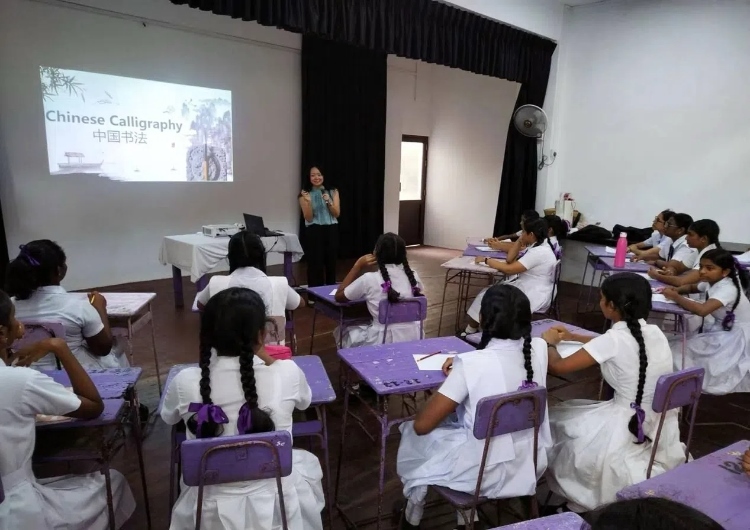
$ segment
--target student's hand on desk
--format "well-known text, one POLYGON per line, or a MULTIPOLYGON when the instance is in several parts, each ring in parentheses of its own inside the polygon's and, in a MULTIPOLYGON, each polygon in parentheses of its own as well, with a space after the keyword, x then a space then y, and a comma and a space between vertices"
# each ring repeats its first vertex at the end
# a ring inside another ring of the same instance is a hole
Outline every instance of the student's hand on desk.
POLYGON ((750 475, 750 449, 748 449, 744 454, 742 458, 742 466, 745 472, 749 477, 750 475))
POLYGON ((549 329, 554 330, 559 334, 561 341, 574 341, 573 335, 565 326, 560 324, 556 324, 549 329))
POLYGON ((447 376, 449 375, 452 369, 453 362, 454 358, 452 357, 447 359, 446 360, 442 367, 442 372, 447 376))
MULTIPOLYGON (((542 339, 550 345, 556 345, 560 343, 563 339, 563 333, 559 328, 554 327, 549 329, 542 334, 542 339)), ((568 330, 564 331, 569 334, 568 330)))
POLYGON ((676 288, 672 287, 666 287, 662 290, 661 294, 666 298, 669 300, 674 300, 679 297, 681 296, 676 288))
POLYGON ((365 268, 373 266, 377 264, 377 258, 372 254, 368 254, 361 257, 357 260, 356 265, 360 268, 365 268))
POLYGON ((96 291, 88 293, 88 297, 92 306, 96 309, 101 312, 106 311, 107 305, 106 298, 96 291))
POLYGON ((651 278, 656 279, 657 279, 664 274, 663 271, 653 267, 648 270, 648 274, 651 278))

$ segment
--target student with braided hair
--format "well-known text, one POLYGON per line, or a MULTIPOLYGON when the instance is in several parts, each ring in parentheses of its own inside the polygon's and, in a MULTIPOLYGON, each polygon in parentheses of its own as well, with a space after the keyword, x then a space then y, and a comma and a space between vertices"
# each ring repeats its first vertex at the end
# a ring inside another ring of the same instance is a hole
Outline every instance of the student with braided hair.
MULTIPOLYGON (((735 392, 750 392, 750 305, 746 293, 750 283, 746 272, 742 269, 729 252, 723 249, 715 249, 705 253, 700 260, 699 282, 677 288, 666 288, 663 292, 664 296, 695 315, 698 320, 703 322, 702 332, 691 334, 684 347, 684 366, 700 366, 706 369, 702 390, 712 394, 723 394, 735 392), (705 297, 705 301, 688 298, 682 295, 695 295, 705 297)), ((675 368, 683 365, 683 350, 682 339, 671 341, 675 368)))
MULTIPOLYGON (((301 369, 292 360, 273 360, 263 354, 267 318, 263 301, 257 293, 245 288, 231 287, 210 298, 201 317, 199 367, 185 369, 176 375, 166 390, 161 415, 166 424, 174 425, 182 421, 186 422, 188 439, 268 432, 276 430, 292 431, 292 414, 295 409, 304 410, 311 404, 311 390, 301 369), (266 364, 254 364, 254 355, 266 359, 266 364)), ((257 528, 280 528, 281 515, 275 480, 265 480, 206 487, 203 501, 203 527, 214 529, 257 528)), ((292 474, 281 479, 289 527, 295 530, 322 529, 321 512, 324 506, 321 466, 317 458, 307 451, 294 449, 292 474)), ((198 487, 183 488, 172 512, 171 530, 193 529, 198 487)))
MULTIPOLYGON (((547 478, 551 491, 568 500, 569 508, 575 511, 590 511, 615 500, 617 491, 644 480, 660 415, 652 411, 651 404, 659 377, 672 372, 672 354, 666 337, 659 327, 646 323, 651 307, 651 287, 647 280, 637 274, 623 273, 608 277, 602 284, 600 305, 603 315, 614 324, 605 334, 594 338, 571 333, 562 326, 552 328, 542 335, 548 344, 549 374, 562 375, 599 365, 604 379, 614 390, 614 397, 608 401, 570 400, 550 409, 550 423, 555 444, 548 453, 549 463, 547 478), (568 357, 561 357, 556 346, 563 340, 583 342, 583 347, 568 357)), ((667 412, 660 439, 652 475, 657 475, 684 462, 684 446, 680 443, 677 410, 667 412)))
MULTIPOLYGON (((357 261, 338 288, 335 297, 337 302, 364 300, 372 317, 372 324, 349 326, 341 330, 337 328, 334 333, 338 342, 339 334, 343 332, 342 343, 344 348, 383 343, 384 326, 379 323, 379 303, 387 298, 392 304, 401 299, 423 296, 423 286, 418 275, 410 266, 408 261, 405 242, 401 237, 393 233, 385 233, 378 238, 373 254, 364 255, 357 261), (377 265, 377 270, 368 271, 377 265)), ((388 325, 386 343, 402 342, 421 339, 419 321, 388 325)))
MULTIPOLYGON (((473 430, 476 404, 483 398, 538 386, 545 386, 547 367, 546 344, 539 338, 531 339, 531 313, 528 299, 522 291, 510 285, 499 284, 490 288, 483 299, 480 317, 483 335, 479 349, 447 360, 443 368, 448 378, 412 421, 400 425, 402 436, 398 451, 397 470, 403 484, 407 504, 401 527, 407 529, 417 528, 421 519, 428 485, 446 486, 458 491, 474 493, 485 442, 474 437, 473 430)), ((481 494, 491 498, 504 498, 533 495, 547 464, 547 451, 552 443, 546 411, 545 418, 539 432, 537 455, 538 460, 537 477, 533 469, 534 450, 532 429, 493 438, 484 473, 481 494)), ((458 526, 465 525, 464 515, 459 513, 458 526)))

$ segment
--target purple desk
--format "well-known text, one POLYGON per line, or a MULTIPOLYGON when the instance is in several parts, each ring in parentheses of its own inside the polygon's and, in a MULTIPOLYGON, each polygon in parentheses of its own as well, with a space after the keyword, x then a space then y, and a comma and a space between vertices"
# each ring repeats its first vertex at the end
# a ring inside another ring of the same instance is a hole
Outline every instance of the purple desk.
MULTIPOLYGON (((573 325, 551 319, 545 319, 532 322, 532 337, 540 337, 547 330, 556 325, 563 325, 570 331, 577 334, 596 336, 600 334, 573 325)), ((482 332, 478 332, 467 336, 465 338, 470 344, 478 345, 481 341, 482 332)))
POLYGON ((491 530, 513 529, 524 530, 581 530, 588 529, 591 527, 577 514, 570 512, 559 514, 499 527, 491 530))
POLYGON ((625 265, 621 268, 615 267, 614 263, 615 257, 599 257, 599 261, 604 265, 605 269, 611 273, 621 272, 647 273, 652 266, 644 262, 632 262, 626 261, 625 265))
POLYGON ((386 441, 392 427, 401 423, 411 420, 413 416, 388 419, 388 396, 408 394, 437 388, 446 379, 441 371, 420 371, 412 355, 421 354, 426 355, 437 351, 463 353, 475 350, 471 345, 455 337, 442 337, 406 342, 344 349, 338 350, 338 355, 346 367, 344 384, 345 392, 341 437, 334 498, 335 505, 346 524, 354 526, 376 523, 379 530, 381 525, 385 467, 386 441), (338 502, 342 460, 346 435, 346 424, 349 413, 349 399, 352 395, 356 396, 368 411, 377 418, 380 428, 380 458, 377 518, 373 520, 361 521, 355 524, 346 514, 338 502), (359 379, 373 388, 377 396, 374 408, 354 390, 353 386, 359 379))
POLYGON ((483 257, 494 259, 507 259, 507 252, 494 250, 486 251, 479 250, 478 246, 469 244, 464 251, 463 255, 473 257, 483 257))
MULTIPOLYGON (((80 461, 96 461, 106 479, 106 491, 110 530, 115 530, 115 517, 110 475, 110 466, 113 456, 124 443, 119 444, 120 434, 124 435, 124 430, 119 428, 127 416, 130 407, 128 401, 120 397, 115 399, 104 399, 104 410, 99 417, 91 420, 73 419, 67 421, 45 422, 37 422, 37 452, 34 456, 34 463, 46 463, 80 461), (65 429, 95 429, 97 440, 89 447, 77 447, 60 446, 60 439, 56 438, 45 441, 45 438, 51 437, 65 429), (43 449, 52 448, 49 452, 43 449)), ((142 439, 140 435, 140 422, 136 406, 134 423, 140 470, 148 528, 151 529, 151 519, 144 465, 142 455, 142 439)))
MULTIPOLYGON (((600 283, 606 272, 606 267, 600 260, 600 258, 612 256, 615 254, 606 251, 607 247, 603 245, 588 245, 584 247, 588 254, 585 262, 581 285, 582 287, 586 285, 586 277, 589 266, 592 266, 592 275, 588 290, 586 297, 586 303, 585 308, 587 311, 590 304, 593 288, 597 272, 601 272, 600 283)), ((582 289, 580 289, 578 294, 576 306, 576 311, 580 312, 580 305, 582 289)))
MULTIPOLYGON (((138 367, 131 367, 130 368, 100 369, 86 370, 103 399, 110 399, 125 398, 128 391, 134 388, 142 373, 142 369, 138 367)), ((43 372, 58 383, 67 387, 71 386, 69 376, 63 369, 43 372)))
MULTIPOLYGON (((339 285, 326 285, 328 286, 311 287, 307 288, 308 300, 315 302, 313 308, 314 309, 309 353, 312 354, 315 331, 316 318, 319 313, 333 320, 338 322, 340 331, 347 325, 364 324, 372 323, 372 317, 369 312, 364 301, 357 301, 342 303, 337 302, 334 295, 330 294, 337 289, 339 285)), ((341 349, 341 335, 337 346, 341 349)))
POLYGON ((740 462, 741 456, 750 446, 750 441, 745 440, 678 467, 641 483, 625 488, 616 495, 619 500, 650 497, 654 496, 670 499, 697 509, 715 520, 727 530, 747 530, 750 525, 750 478, 742 470, 740 462))

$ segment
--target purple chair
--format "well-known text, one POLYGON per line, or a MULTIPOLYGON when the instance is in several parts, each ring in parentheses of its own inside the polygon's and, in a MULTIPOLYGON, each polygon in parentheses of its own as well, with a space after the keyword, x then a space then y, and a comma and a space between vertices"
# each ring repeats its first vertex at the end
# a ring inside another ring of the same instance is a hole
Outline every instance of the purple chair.
POLYGON ((172 426, 171 430, 170 447, 170 475, 169 498, 169 512, 171 518, 171 513, 176 497, 180 491, 180 477, 182 473, 181 448, 182 443, 186 440, 186 426, 184 422, 180 422, 172 426))
POLYGON ((181 446, 181 459, 183 463, 183 479, 186 486, 198 486, 198 496, 196 510, 196 530, 200 529, 201 523, 204 486, 264 479, 276 479, 283 529, 288 530, 281 478, 290 475, 292 468, 292 437, 287 431, 274 431, 267 433, 188 440, 184 441, 181 446))
MULTIPOLYGON (((471 513, 466 525, 467 530, 474 530, 474 516, 479 505, 495 500, 480 495, 484 471, 491 441, 494 437, 530 429, 534 429, 534 466, 536 478, 539 431, 544 420, 547 400, 547 389, 540 386, 529 390, 517 391, 481 399, 477 405, 473 434, 476 439, 485 440, 475 491, 471 493, 459 492, 443 486, 433 486, 434 490, 454 508, 464 511, 470 508, 471 513)), ((531 512, 532 518, 538 517, 538 507, 535 494, 531 497, 531 512)))
POLYGON ((689 430, 686 442, 685 457, 685 463, 689 458, 689 452, 697 410, 705 372, 704 368, 694 367, 661 376, 657 382, 652 405, 652 410, 661 414, 657 431, 652 447, 646 478, 650 478, 658 446, 659 440, 667 412, 673 409, 690 406, 689 430))
MULTIPOLYGON (((65 329, 63 324, 59 321, 23 320, 22 322, 26 330, 24 337, 16 341, 13 345, 13 350, 17 350, 48 338, 58 338, 65 339, 65 329)), ((62 367, 58 358, 51 354, 41 360, 34 363, 33 367, 38 369, 43 368, 62 370, 62 367)))
POLYGON ((397 303, 392 303, 387 300, 382 300, 379 305, 378 316, 378 320, 380 324, 384 325, 383 338, 383 344, 385 344, 387 335, 387 330, 389 325, 419 321, 420 325, 420 337, 424 336, 423 325, 427 315, 427 302, 424 296, 400 299, 397 303))

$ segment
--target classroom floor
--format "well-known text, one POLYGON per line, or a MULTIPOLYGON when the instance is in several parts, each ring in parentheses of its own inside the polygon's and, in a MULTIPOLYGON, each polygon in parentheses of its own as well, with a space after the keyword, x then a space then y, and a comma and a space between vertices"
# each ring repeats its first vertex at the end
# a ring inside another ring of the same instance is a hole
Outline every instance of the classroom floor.
MULTIPOLYGON (((179 310, 174 309, 171 279, 101 287, 100 291, 148 291, 157 293, 154 309, 158 350, 163 380, 172 365, 197 361, 199 316, 190 311, 189 304, 194 295, 194 287, 185 282, 187 309, 179 310)), ((376 510, 378 459, 377 445, 350 421, 347 428, 347 443, 341 481, 342 501, 359 520, 374 515, 376 510)), ((158 418, 152 416, 144 446, 153 529, 167 529, 169 525, 168 491, 169 447, 169 428, 158 418)), ((409 261, 425 283, 429 307, 425 330, 429 337, 438 336, 438 322, 445 272, 440 265, 460 252, 427 247, 409 248, 409 261)), ((699 407, 698 422, 714 423, 733 420, 750 428, 750 394, 719 397, 703 396, 699 407)), ((144 368, 144 376, 138 386, 140 400, 153 411, 159 401, 148 329, 143 329, 134 341, 136 363, 144 368)), ((698 426, 695 431, 692 454, 698 457, 739 440, 750 438, 748 430, 727 426, 698 426)), ((569 385, 554 377, 547 379, 552 403, 574 398, 596 398, 599 386, 596 369, 575 376, 576 383, 569 385)), ((140 481, 134 447, 127 447, 116 458, 114 467, 126 475, 139 504, 137 512, 124 528, 131 530, 147 528, 140 487, 140 481)), ((579 286, 564 283, 561 287, 561 320, 601 332, 603 321, 599 313, 576 314, 576 302, 579 286)), ((317 320, 314 353, 322 358, 332 381, 338 381, 338 362, 332 337, 333 323, 321 317, 317 320)), ((394 504, 402 499, 400 482, 395 474, 395 462, 399 436, 395 429, 388 442, 384 512, 390 513, 394 504)), ((455 528, 455 514, 444 503, 426 510, 422 528, 438 530, 455 528)), ((328 415, 331 461, 334 472, 339 450, 339 438, 342 404, 340 400, 330 406, 328 415)), ((295 318, 299 353, 309 352, 312 309, 305 308, 296 312, 295 318)), ((448 289, 442 335, 452 334, 455 315, 456 286, 448 289)), ((352 262, 341 262, 338 277, 342 279, 352 262)), ((335 515, 334 528, 344 528, 342 521, 335 515)), ((295 272, 304 281, 304 269, 301 265, 295 272)), ((512 516, 504 516, 502 524, 515 522, 512 516)), ((390 411, 400 411, 401 406, 391 406, 390 411)), ((369 424, 374 433, 375 423, 370 420, 369 424)), ((389 520, 382 527, 391 528, 389 520)))

